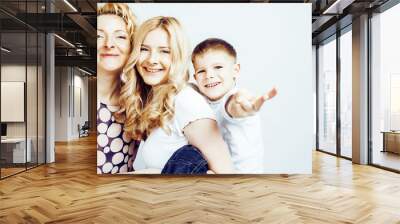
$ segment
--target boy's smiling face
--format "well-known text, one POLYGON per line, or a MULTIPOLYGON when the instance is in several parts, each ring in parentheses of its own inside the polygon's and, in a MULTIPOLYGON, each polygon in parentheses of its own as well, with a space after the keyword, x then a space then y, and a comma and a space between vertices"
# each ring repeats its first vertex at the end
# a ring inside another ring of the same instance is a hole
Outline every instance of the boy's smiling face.
POLYGON ((235 86, 235 79, 238 77, 240 68, 239 64, 236 63, 234 57, 222 50, 209 50, 204 53, 200 55, 196 56, 193 62, 195 73, 195 77, 200 91, 210 100, 215 101, 220 99, 235 86))

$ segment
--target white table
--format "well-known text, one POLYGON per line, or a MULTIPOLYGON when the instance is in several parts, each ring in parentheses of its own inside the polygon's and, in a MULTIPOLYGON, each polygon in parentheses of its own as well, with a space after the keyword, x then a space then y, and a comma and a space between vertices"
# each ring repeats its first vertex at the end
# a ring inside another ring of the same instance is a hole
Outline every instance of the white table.
POLYGON ((20 163, 31 162, 31 145, 32 143, 30 138, 27 138, 26 142, 28 143, 27 146, 26 155, 25 152, 25 138, 8 138, 4 139, 1 139, 2 148, 2 152, 7 150, 3 150, 3 147, 6 147, 6 149, 9 149, 9 147, 13 147, 12 150, 12 163, 20 163))

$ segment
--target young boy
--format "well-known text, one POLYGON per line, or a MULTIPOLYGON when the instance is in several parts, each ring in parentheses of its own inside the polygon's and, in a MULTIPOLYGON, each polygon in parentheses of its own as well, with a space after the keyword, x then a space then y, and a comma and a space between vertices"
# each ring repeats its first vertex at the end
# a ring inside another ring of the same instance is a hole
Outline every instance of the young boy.
POLYGON ((197 45, 192 54, 192 60, 195 72, 194 76, 199 90, 208 100, 209 104, 216 114, 218 125, 222 133, 223 137, 229 148, 235 168, 238 173, 264 173, 264 164, 263 160, 264 156, 264 149, 262 139, 259 115, 257 113, 265 101, 275 96, 277 92, 275 88, 268 92, 265 96, 257 97, 253 97, 243 91, 238 91, 235 87, 235 81, 239 74, 240 67, 236 60, 236 52, 232 45, 221 39, 213 38, 205 40, 197 45))

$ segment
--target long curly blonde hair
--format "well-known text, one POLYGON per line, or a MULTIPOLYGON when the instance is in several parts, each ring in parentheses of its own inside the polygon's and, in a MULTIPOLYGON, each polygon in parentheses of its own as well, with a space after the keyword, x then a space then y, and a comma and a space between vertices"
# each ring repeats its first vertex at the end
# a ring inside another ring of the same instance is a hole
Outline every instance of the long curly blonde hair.
POLYGON ((168 126, 169 121, 173 118, 175 112, 174 99, 177 93, 187 84, 189 77, 188 69, 189 57, 189 52, 188 41, 178 20, 173 17, 164 17, 160 16, 149 19, 142 24, 135 33, 134 40, 133 50, 125 66, 122 79, 123 83, 121 90, 120 100, 121 110, 118 111, 118 117, 125 115, 125 119, 124 130, 134 139, 142 139, 149 135, 155 129, 160 127, 169 134, 171 129, 168 126), (171 62, 166 81, 155 86, 151 86, 146 84, 138 72, 136 64, 140 55, 140 51, 142 44, 148 33, 158 28, 164 29, 169 37, 169 43, 171 58, 171 62))

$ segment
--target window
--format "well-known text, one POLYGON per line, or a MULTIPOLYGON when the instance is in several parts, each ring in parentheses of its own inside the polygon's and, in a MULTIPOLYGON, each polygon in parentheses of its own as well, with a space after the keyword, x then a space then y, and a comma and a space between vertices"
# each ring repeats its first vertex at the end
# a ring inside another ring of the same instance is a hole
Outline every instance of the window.
POLYGON ((400 132, 391 132, 396 130, 400 130, 400 65, 399 61, 400 55, 400 34, 398 31, 398 26, 400 22, 400 3, 393 7, 379 14, 375 14, 371 19, 372 60, 371 85, 371 107, 372 109, 371 114, 372 126, 371 124, 372 144, 372 162, 373 164, 396 170, 400 170, 400 149, 400 136, 400 132))
POLYGON ((352 158, 352 36, 351 27, 348 28, 351 29, 340 36, 340 122, 341 120, 340 129, 340 137, 341 141, 340 154, 345 157, 352 158))
POLYGON ((332 153, 336 153, 336 40, 334 39, 324 44, 319 46, 318 51, 318 88, 318 113, 319 117, 318 126, 318 149, 328 152, 332 153))

